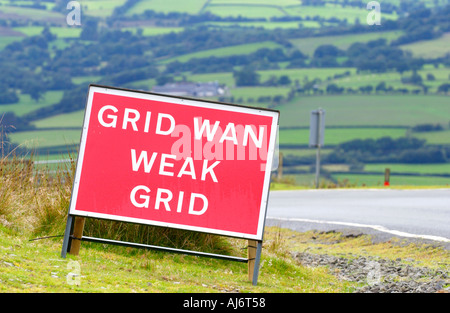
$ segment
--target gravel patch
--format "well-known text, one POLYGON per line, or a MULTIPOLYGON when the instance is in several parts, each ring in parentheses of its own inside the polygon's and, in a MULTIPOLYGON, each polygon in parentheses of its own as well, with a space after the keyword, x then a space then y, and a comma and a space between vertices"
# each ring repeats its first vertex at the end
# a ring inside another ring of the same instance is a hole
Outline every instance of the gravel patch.
POLYGON ((414 263, 413 259, 405 259, 403 263, 399 257, 396 261, 373 257, 353 256, 349 258, 324 254, 314 254, 306 252, 295 252, 291 255, 303 265, 312 267, 323 266, 327 267, 336 275, 341 279, 361 283, 365 285, 354 290, 357 293, 421 293, 450 292, 450 275, 447 264, 447 270, 439 269, 433 269, 405 264, 405 262, 414 263))

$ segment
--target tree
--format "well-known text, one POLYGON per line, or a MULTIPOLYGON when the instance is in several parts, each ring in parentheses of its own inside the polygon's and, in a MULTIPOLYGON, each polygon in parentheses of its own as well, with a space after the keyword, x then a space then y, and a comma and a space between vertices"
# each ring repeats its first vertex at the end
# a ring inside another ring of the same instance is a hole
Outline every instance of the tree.
POLYGON ((52 41, 56 39, 58 37, 52 33, 51 32, 49 27, 47 26, 46 26, 41 33, 42 36, 48 41, 52 41))
POLYGON ((20 100, 19 99, 17 95, 14 91, 8 90, 8 88, 4 86, 0 86, 0 105, 5 104, 11 104, 16 103, 20 100))
POLYGON ((450 85, 449 83, 445 83, 439 86, 437 91, 438 93, 442 93, 447 94, 450 90, 450 85))
POLYGON ((27 80, 24 84, 22 91, 24 94, 28 94, 35 102, 37 102, 41 99, 43 94, 45 90, 43 85, 42 85, 40 81, 32 80, 27 80))
POLYGON ((329 45, 322 45, 317 48, 314 53, 314 58, 334 57, 341 55, 341 50, 339 50, 336 46, 327 44, 329 45))
POLYGON ((82 31, 80 35, 80 39, 85 40, 97 40, 98 38, 98 34, 97 30, 98 22, 95 20, 90 19, 88 20, 87 20, 82 29, 82 31))
POLYGON ((326 90, 327 93, 330 94, 341 94, 344 90, 344 88, 343 87, 339 87, 335 84, 334 83, 332 84, 327 85, 326 90))
POLYGON ((236 86, 256 86, 260 84, 260 76, 252 67, 248 66, 247 66, 242 69, 242 70, 238 71, 234 71, 233 76, 234 77, 236 86))
POLYGON ((291 80, 287 75, 283 75, 279 78, 278 83, 280 85, 290 85, 292 81, 291 80))
POLYGON ((387 91, 386 84, 383 80, 382 82, 381 82, 377 85, 375 89, 376 93, 378 93, 382 91, 382 92, 386 92, 387 91))

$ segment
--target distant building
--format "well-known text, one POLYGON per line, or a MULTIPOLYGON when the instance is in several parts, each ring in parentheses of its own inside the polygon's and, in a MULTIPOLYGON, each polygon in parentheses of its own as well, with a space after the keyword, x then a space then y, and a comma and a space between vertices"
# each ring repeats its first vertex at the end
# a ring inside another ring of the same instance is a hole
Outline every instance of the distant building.
POLYGON ((225 85, 221 85, 217 82, 198 83, 192 82, 177 82, 173 83, 169 83, 162 86, 155 86, 152 88, 152 92, 169 95, 176 96, 199 97, 210 97, 223 96, 228 94, 228 89, 225 85))

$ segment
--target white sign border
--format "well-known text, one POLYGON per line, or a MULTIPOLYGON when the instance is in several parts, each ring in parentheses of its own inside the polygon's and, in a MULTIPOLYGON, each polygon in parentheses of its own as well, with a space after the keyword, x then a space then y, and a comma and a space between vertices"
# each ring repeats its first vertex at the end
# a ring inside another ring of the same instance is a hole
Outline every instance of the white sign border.
POLYGON ((148 92, 131 90, 113 87, 90 84, 89 88, 81 137, 76 169, 69 210, 69 215, 103 219, 126 222, 194 231, 253 240, 262 240, 265 223, 270 185, 271 171, 275 149, 275 144, 277 135, 279 115, 279 111, 273 110, 242 106, 198 99, 194 99, 157 94, 148 92), (76 205, 86 145, 94 93, 101 93, 135 98, 147 100, 166 102, 183 105, 242 113, 248 113, 254 115, 256 110, 259 115, 272 117, 271 134, 268 146, 266 165, 263 187, 263 192, 261 197, 259 217, 257 232, 255 235, 244 233, 222 230, 211 228, 156 221, 145 219, 126 217, 116 215, 84 211, 76 209, 76 205))

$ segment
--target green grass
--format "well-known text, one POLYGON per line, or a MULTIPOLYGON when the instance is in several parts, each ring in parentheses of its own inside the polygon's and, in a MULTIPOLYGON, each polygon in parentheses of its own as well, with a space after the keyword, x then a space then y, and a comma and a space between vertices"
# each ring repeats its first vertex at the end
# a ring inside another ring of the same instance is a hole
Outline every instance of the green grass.
POLYGON ((411 51, 414 57, 431 58, 437 58, 445 56, 448 53, 450 53, 450 47, 449 43, 450 39, 450 33, 444 33, 441 37, 436 39, 416 42, 409 44, 400 46, 404 50, 411 51))
POLYGON ((319 23, 314 21, 309 21, 277 22, 255 22, 208 22, 204 24, 206 25, 218 27, 230 27, 234 26, 243 27, 247 27, 262 28, 270 30, 277 29, 277 28, 286 29, 298 28, 300 24, 308 28, 316 28, 320 27, 319 23))
MULTIPOLYGON (((280 151, 284 156, 297 156, 301 157, 308 156, 315 156, 316 154, 316 149, 314 148, 294 149, 287 149, 281 148, 280 151)), ((331 153, 333 149, 329 149, 325 148, 321 149, 320 153, 322 156, 331 153)))
POLYGON ((0 7, 0 11, 9 14, 13 14, 21 16, 31 20, 42 21, 61 23, 61 21, 65 21, 65 17, 63 14, 47 10, 43 10, 30 8, 14 7, 15 6, 2 5, 0 7))
POLYGON ((34 125, 38 128, 55 128, 74 127, 78 127, 81 129, 83 125, 84 109, 80 111, 75 111, 75 112, 58 115, 43 119, 34 122, 34 125))
POLYGON ((370 172, 380 172, 384 173, 385 169, 388 168, 390 169, 391 173, 407 173, 430 174, 450 174, 450 162, 445 164, 366 164, 363 170, 370 172))
POLYGON ((187 62, 191 59, 197 58, 218 57, 223 57, 242 54, 249 54, 254 52, 262 48, 267 48, 271 49, 278 48, 282 48, 281 45, 274 42, 266 41, 268 42, 261 42, 231 46, 221 48, 213 49, 186 54, 178 57, 167 59, 162 63, 167 63, 175 61, 183 62, 187 62))
MULTIPOLYGON (((306 6, 302 5, 294 6, 287 8, 286 9, 289 15, 301 16, 302 18, 318 16, 327 19, 334 17, 338 17, 340 19, 346 19, 349 24, 355 23, 355 20, 359 20, 360 24, 366 23, 367 17, 369 11, 362 7, 361 8, 346 6, 346 7, 336 4, 327 3, 325 6, 306 6)), ((393 14, 383 13, 382 16, 383 19, 397 19, 397 15, 393 14)))
POLYGON ((82 244, 80 255, 75 257, 70 255, 65 259, 60 258, 61 241, 47 240, 29 242, 27 237, 15 234, 11 235, 9 231, 0 227, 0 246, 4 248, 0 252, 2 260, 0 275, 0 292, 27 292, 111 293, 199 293, 231 292, 236 291, 248 293, 271 292, 291 293, 308 292, 349 292, 355 284, 340 280, 323 268, 309 268, 301 266, 288 256, 284 256, 270 251, 266 246, 263 250, 258 285, 254 286, 248 281, 246 264, 220 260, 124 248, 90 244, 82 244), (74 273, 73 263, 79 265, 79 284, 75 285, 68 273, 74 273))
MULTIPOLYGON (((403 176, 391 175, 390 180, 390 187, 409 186, 450 186, 450 178, 441 177, 411 176, 403 176)), ((384 173, 380 173, 380 175, 371 175, 349 174, 336 174, 332 175, 333 178, 341 181, 347 178, 351 184, 355 184, 358 186, 383 186, 384 182, 384 173)))
MULTIPOLYGON (((78 38, 81 33, 82 29, 81 28, 69 27, 50 27, 50 31, 59 38, 78 38)), ((14 30, 18 31, 28 36, 35 36, 41 34, 44 28, 43 26, 23 26, 21 27, 15 27, 14 30)))
MULTIPOLYGON (((396 138, 403 137, 405 134, 405 128, 329 128, 325 130, 324 139, 325 146, 330 145, 336 145, 348 141, 356 139, 376 139, 389 136, 389 137, 396 138)), ((309 129, 281 129, 279 135, 280 141, 280 145, 286 144, 307 145, 309 144, 309 136, 310 132, 309 129)))
POLYGON ((116 7, 121 6, 127 1, 125 0, 83 0, 81 3, 82 9, 82 13, 90 16, 101 17, 103 18, 111 15, 113 11, 116 7))
POLYGON ((399 95, 373 95, 369 96, 359 95, 342 95, 340 96, 310 96, 298 97, 289 103, 277 107, 280 111, 280 126, 309 126, 310 111, 320 107, 326 110, 326 125, 333 126, 413 126, 418 124, 431 123, 440 123, 446 126, 449 122, 450 110, 448 103, 448 97, 433 95, 407 95, 403 96, 399 95))
POLYGON ((23 37, 17 36, 2 36, 4 35, 0 36, 0 50, 2 50, 8 45, 16 41, 19 41, 23 39, 23 37))
POLYGON ((381 38, 385 38, 389 42, 397 38, 403 34, 399 31, 389 31, 387 32, 378 32, 362 34, 355 34, 335 36, 330 36, 290 39, 291 43, 301 51, 309 56, 313 56, 314 51, 321 45, 329 44, 331 43, 340 49, 345 50, 352 44, 356 42, 366 42, 377 39, 381 38))
POLYGON ((450 130, 445 130, 443 131, 426 132, 420 133, 412 133, 414 137, 421 138, 419 139, 424 139, 430 144, 450 144, 450 130))
POLYGON ((75 84, 90 83, 94 83, 98 81, 103 77, 101 76, 80 76, 78 77, 72 77, 72 82, 75 84))
POLYGON ((21 144, 28 148, 43 148, 61 146, 67 145, 68 146, 75 144, 79 144, 81 132, 81 127, 80 130, 42 130, 18 132, 12 133, 9 135, 11 142, 21 144))
MULTIPOLYGON (((213 5, 228 4, 238 4, 259 5, 266 5, 271 6, 275 5, 273 0, 213 0, 209 3, 213 5)), ((279 0, 275 2, 276 6, 281 6, 298 5, 298 0, 279 0)))
POLYGON ((241 87, 237 88, 233 88, 229 90, 232 96, 236 98, 242 98, 245 102, 248 98, 252 98, 256 101, 258 97, 265 96, 272 96, 281 95, 284 97, 289 93, 290 89, 289 87, 241 87))
POLYGON ((142 35, 145 36, 153 36, 167 34, 174 32, 175 33, 180 32, 184 30, 184 28, 180 27, 147 27, 143 26, 145 27, 125 27, 120 29, 123 31, 130 31, 134 34, 136 34, 138 29, 142 29, 142 35))
POLYGON ((210 12, 213 14, 223 17, 236 17, 241 16, 249 18, 264 18, 269 19, 272 17, 281 17, 286 15, 284 10, 282 8, 275 5, 267 6, 254 6, 240 5, 216 4, 214 5, 210 5, 204 10, 210 12))
POLYGON ((279 77, 284 75, 289 76, 292 82, 299 81, 300 85, 303 85, 304 81, 307 80, 311 81, 316 78, 323 81, 328 79, 328 77, 332 78, 336 74, 343 74, 346 72, 350 72, 351 76, 352 75, 356 74, 356 69, 352 68, 307 68, 303 69, 289 69, 271 70, 257 71, 261 75, 260 79, 262 82, 268 80, 272 76, 279 77))
MULTIPOLYGON (((386 87, 392 87, 396 89, 405 88, 411 91, 417 89, 422 92, 422 87, 415 85, 402 83, 402 77, 411 77, 413 71, 408 71, 401 74, 397 72, 377 73, 367 73, 353 74, 349 76, 337 79, 333 79, 332 81, 324 81, 320 84, 320 88, 324 90, 328 84, 333 83, 340 87, 349 88, 356 90, 360 87, 370 85, 373 87, 373 93, 376 93, 375 89, 378 84, 382 82, 386 82, 386 87)), ((428 93, 435 93, 440 85, 448 82, 448 78, 450 74, 450 69, 443 67, 436 68, 428 66, 423 69, 416 72, 422 77, 423 83, 429 88, 428 93), (427 80, 427 74, 432 74, 435 78, 435 80, 427 80)))
POLYGON ((235 82, 233 77, 233 73, 229 72, 225 72, 221 73, 216 73, 198 74, 194 74, 187 76, 190 81, 202 82, 206 82, 217 81, 222 84, 226 84, 229 87, 234 86, 235 82))
POLYGON ((19 102, 15 104, 0 105, 0 114, 3 112, 13 112, 18 116, 22 116, 33 111, 38 109, 44 107, 54 104, 58 102, 62 99, 63 93, 62 91, 48 91, 42 95, 44 96, 38 102, 34 101, 29 95, 25 94, 19 94, 19 102))
POLYGON ((150 1, 140 1, 135 5, 128 10, 126 14, 128 16, 135 14, 140 14, 146 10, 153 10, 157 12, 169 13, 170 12, 183 12, 191 14, 195 14, 199 13, 203 6, 206 2, 206 0, 192 0, 188 1, 166 0, 152 0, 150 1))

